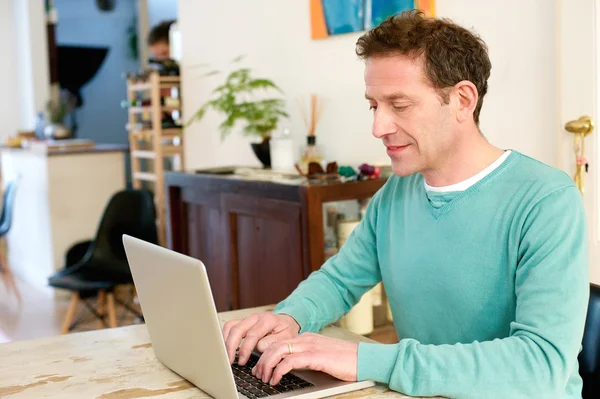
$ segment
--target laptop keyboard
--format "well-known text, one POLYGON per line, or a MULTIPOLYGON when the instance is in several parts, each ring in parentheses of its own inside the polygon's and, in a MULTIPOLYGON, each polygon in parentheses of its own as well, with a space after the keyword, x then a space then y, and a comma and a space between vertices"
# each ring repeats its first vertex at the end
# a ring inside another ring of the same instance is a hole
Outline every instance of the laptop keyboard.
POLYGON ((237 356, 235 361, 232 365, 234 377, 238 392, 244 395, 250 399, 262 398, 296 390, 314 386, 313 384, 292 374, 285 374, 278 385, 272 386, 268 383, 264 383, 259 379, 252 375, 252 369, 256 364, 258 360, 258 356, 252 354, 247 363, 243 366, 237 364, 237 356))

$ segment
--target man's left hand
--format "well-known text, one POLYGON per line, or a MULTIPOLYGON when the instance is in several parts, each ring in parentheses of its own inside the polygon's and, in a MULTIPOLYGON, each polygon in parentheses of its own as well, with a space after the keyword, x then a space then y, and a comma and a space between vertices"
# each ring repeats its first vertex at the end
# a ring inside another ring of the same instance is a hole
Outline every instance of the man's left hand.
POLYGON ((335 339, 312 333, 305 333, 295 338, 275 343, 268 348, 261 356, 252 373, 264 382, 273 385, 277 385, 283 376, 294 369, 307 368, 312 370, 324 372, 344 381, 357 381, 358 343, 335 339))

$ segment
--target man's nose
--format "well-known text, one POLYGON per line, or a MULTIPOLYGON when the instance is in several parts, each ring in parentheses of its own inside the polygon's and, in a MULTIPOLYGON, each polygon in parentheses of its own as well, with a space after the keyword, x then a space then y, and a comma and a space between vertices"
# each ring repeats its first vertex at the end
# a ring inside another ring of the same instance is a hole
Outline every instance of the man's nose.
POLYGON ((392 115, 391 115, 380 108, 374 111, 374 118, 372 132, 373 136, 380 139, 387 135, 395 133, 397 129, 396 125, 393 121, 392 115))

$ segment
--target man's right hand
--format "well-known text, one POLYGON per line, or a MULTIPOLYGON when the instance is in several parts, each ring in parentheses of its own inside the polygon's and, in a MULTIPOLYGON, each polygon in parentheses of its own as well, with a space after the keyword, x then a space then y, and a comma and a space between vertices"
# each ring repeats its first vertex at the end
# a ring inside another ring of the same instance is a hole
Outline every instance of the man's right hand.
POLYGON ((267 313, 254 314, 244 319, 228 321, 224 324, 223 333, 230 364, 234 362, 237 348, 239 352, 238 364, 245 365, 255 347, 262 353, 273 343, 292 338, 298 336, 300 328, 299 324, 290 315, 267 313), (243 345, 239 346, 243 338, 243 345))

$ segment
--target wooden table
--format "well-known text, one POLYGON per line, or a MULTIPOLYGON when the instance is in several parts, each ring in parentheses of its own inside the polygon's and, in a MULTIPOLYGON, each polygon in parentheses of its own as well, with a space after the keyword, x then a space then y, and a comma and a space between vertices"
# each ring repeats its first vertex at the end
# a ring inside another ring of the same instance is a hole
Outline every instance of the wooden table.
MULTIPOLYGON (((209 396, 162 365, 154 356, 146 325, 130 326, 0 344, 0 398, 73 398, 124 399, 148 397, 159 397, 167 399, 184 398, 211 398, 209 396)), ((389 390, 384 386, 378 385, 358 392, 336 396, 337 399, 369 398, 374 399, 400 399, 409 397, 389 390)), ((254 312, 271 310, 272 306, 219 313, 221 322, 246 316, 254 312)), ((322 333, 329 336, 354 341, 367 340, 336 327, 327 327, 322 333)))

